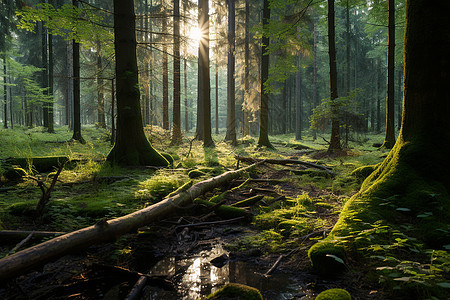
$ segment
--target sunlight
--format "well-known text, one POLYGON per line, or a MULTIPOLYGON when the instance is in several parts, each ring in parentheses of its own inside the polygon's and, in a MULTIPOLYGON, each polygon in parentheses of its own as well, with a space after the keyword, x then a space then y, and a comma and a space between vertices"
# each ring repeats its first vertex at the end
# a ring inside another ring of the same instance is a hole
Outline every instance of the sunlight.
POLYGON ((197 47, 202 37, 202 33, 200 28, 197 26, 192 26, 189 31, 189 36, 188 36, 192 45, 197 47))

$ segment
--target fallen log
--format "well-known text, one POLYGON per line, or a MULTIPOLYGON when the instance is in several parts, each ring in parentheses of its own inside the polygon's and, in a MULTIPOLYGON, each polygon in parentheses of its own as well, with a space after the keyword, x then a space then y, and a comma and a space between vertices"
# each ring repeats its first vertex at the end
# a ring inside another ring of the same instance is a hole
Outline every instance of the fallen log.
POLYGON ((330 167, 303 161, 291 159, 260 159, 249 157, 240 156, 236 155, 235 159, 239 161, 247 162, 251 163, 262 162, 273 164, 287 165, 292 164, 297 164, 307 166, 307 167, 320 169, 325 171, 331 175, 335 176, 335 173, 330 170, 330 167))
POLYGON ((63 235, 42 243, 18 252, 10 256, 0 259, 0 281, 4 281, 24 273, 28 270, 39 266, 73 251, 82 249, 92 245, 112 241, 120 236, 130 232, 135 231, 139 228, 154 222, 184 206, 192 202, 192 200, 208 191, 220 186, 246 172, 261 163, 256 163, 245 168, 234 171, 230 171, 215 177, 197 183, 185 191, 179 193, 141 210, 115 219, 109 220, 104 219, 91 226, 63 235))

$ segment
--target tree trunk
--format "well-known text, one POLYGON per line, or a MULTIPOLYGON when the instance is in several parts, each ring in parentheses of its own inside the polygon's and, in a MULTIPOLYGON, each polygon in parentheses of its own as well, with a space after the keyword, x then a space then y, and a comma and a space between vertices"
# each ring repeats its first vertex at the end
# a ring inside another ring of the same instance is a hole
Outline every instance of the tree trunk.
MULTIPOLYGON (((315 20, 314 22, 314 35, 313 54, 313 109, 316 108, 317 104, 317 25, 315 20)), ((313 140, 316 140, 317 137, 316 130, 313 130, 313 140)))
MULTIPOLYGON (((249 100, 249 58, 250 52, 249 45, 250 39, 249 35, 250 29, 249 19, 250 15, 250 9, 249 0, 245 0, 245 29, 244 52, 244 103, 247 103, 249 100)), ((243 132, 244 136, 248 136, 250 133, 250 129, 249 120, 250 122, 249 113, 249 109, 243 104, 244 122, 244 130, 243 132)))
POLYGON ((227 121, 225 141, 230 141, 231 145, 237 145, 236 134, 236 123, 235 100, 235 0, 227 0, 228 8, 228 53, 227 76, 227 121))
MULTIPOLYGON (((49 95, 48 86, 48 60, 47 37, 47 30, 44 26, 43 22, 41 22, 41 56, 42 80, 41 85, 42 83, 42 88, 45 88, 44 95, 49 95)), ((43 126, 47 128, 48 126, 48 104, 47 99, 45 99, 42 104, 43 122, 43 126)), ((48 1, 44 1, 45 4, 48 1)))
POLYGON ((103 75, 102 71, 103 71, 102 57, 100 40, 98 39, 96 45, 97 43, 97 118, 98 126, 102 128, 106 128, 105 117, 104 95, 103 90, 103 75))
MULTIPOLYGON (((425 211, 430 213, 429 217, 416 221, 412 229, 401 229, 404 234, 415 238, 419 244, 437 249, 450 244, 450 236, 438 231, 450 218, 450 178, 448 174, 450 163, 448 156, 450 149, 450 125, 448 118, 450 111, 450 102, 447 85, 450 80, 450 61, 448 57, 450 50, 450 22, 448 15, 450 8, 450 1, 408 0, 406 8, 406 19, 404 65, 404 94, 402 126, 395 145, 381 164, 364 182, 360 191, 347 202, 338 220, 329 237, 344 236, 350 233, 363 230, 362 224, 368 224, 366 228, 374 228, 368 225, 378 222, 395 224, 393 228, 399 228, 399 222, 407 222, 406 216, 415 216, 425 211), (407 209, 407 214, 394 208, 399 207, 407 209), (384 205, 389 198, 389 205, 384 205)), ((315 257, 312 263, 323 261, 331 246, 328 239, 314 246, 308 253, 311 258, 315 257)))
MULTIPOLYGON (((165 216, 174 212, 178 209, 192 202, 192 200, 206 192, 225 185, 229 181, 240 176, 255 167, 258 163, 239 170, 227 172, 223 174, 195 184, 186 191, 182 191, 175 195, 143 209, 121 217, 107 221, 103 220, 92 226, 88 227, 66 234, 16 253, 0 260, 0 280, 12 279, 16 276, 24 273, 31 268, 39 266, 63 255, 92 245, 112 241, 122 235, 134 231, 143 226, 159 220, 165 216)), ((115 0, 114 3, 119 2, 126 3, 129 1, 115 0)), ((115 10, 123 7, 123 3, 121 6, 115 5, 115 10)), ((120 15, 114 17, 120 19, 120 15)), ((123 15, 124 10, 120 10, 123 15)))
POLYGON ((167 42, 167 35, 166 37, 167 29, 166 9, 166 5, 163 5, 163 9, 164 11, 162 19, 163 44, 162 50, 163 60, 163 71, 162 69, 163 75, 163 129, 167 130, 171 129, 169 127, 169 93, 168 70, 168 65, 167 42))
POLYGON ((395 0, 389 0, 389 11, 388 34, 388 52, 387 83, 386 111, 386 125, 385 138, 384 142, 382 146, 384 148, 390 149, 394 146, 395 142, 395 99, 395 0))
MULTIPOLYGON (((219 102, 219 87, 218 89, 219 83, 219 76, 217 59, 218 57, 218 51, 217 51, 216 52, 216 56, 215 71, 215 113, 215 133, 218 134, 219 134, 219 108, 218 110, 219 102)), ((216 49, 217 50, 217 47, 216 45, 216 49)))
POLYGON ((115 144, 108 156, 107 160, 120 165, 137 165, 168 166, 167 160, 163 157, 151 146, 144 133, 140 105, 140 93, 138 83, 138 71, 136 53, 135 19, 134 6, 134 1, 130 1, 114 0, 114 26, 116 65, 117 107, 117 127, 115 144))
POLYGON ((4 109, 4 121, 3 119, 4 125, 2 126, 6 129, 8 128, 7 115, 7 75, 6 77, 7 72, 6 59, 6 54, 4 54, 3 57, 3 70, 5 75, 3 77, 3 81, 4 85, 3 89, 4 93, 4 105, 3 103, 4 109))
POLYGON ((49 60, 48 67, 48 77, 49 93, 50 97, 48 105, 48 130, 46 130, 50 133, 54 133, 54 86, 53 88, 54 82, 54 66, 53 39, 53 35, 49 34, 48 37, 48 56, 49 60))
POLYGON ((204 147, 214 147, 214 143, 211 134, 211 110, 210 87, 210 78, 209 67, 210 63, 209 56, 209 5, 208 0, 200 0, 201 6, 199 6, 200 11, 199 16, 199 24, 202 31, 202 38, 200 41, 199 54, 199 61, 201 61, 201 65, 199 67, 201 74, 201 81, 202 83, 200 88, 202 104, 202 115, 203 139, 204 147))
MULTIPOLYGON (((268 116, 269 96, 267 91, 265 90, 264 85, 268 78, 269 72, 269 56, 268 49, 270 40, 267 32, 262 38, 262 46, 261 69, 261 86, 260 109, 259 138, 257 143, 258 147, 264 146, 269 148, 273 148, 273 147, 269 140, 268 133, 268 123, 269 119, 268 116)), ((269 0, 263 0, 263 25, 266 29, 270 20, 270 13, 269 0)))
MULTIPOLYGON (((301 140, 302 138, 302 107, 301 86, 301 53, 302 52, 298 51, 297 56, 297 62, 296 83, 296 127, 295 134, 296 140, 301 140)), ((298 32, 300 32, 300 27, 298 27, 298 32)))
POLYGON ((173 49, 174 53, 173 70, 173 111, 173 123, 172 140, 172 144, 181 144, 181 98, 180 100, 181 93, 181 79, 180 72, 181 74, 180 55, 180 0, 174 0, 173 3, 174 24, 173 22, 174 44, 173 49))
MULTIPOLYGON (((80 44, 74 40, 72 41, 73 67, 73 133, 72 140, 76 140, 83 144, 86 143, 85 142, 81 134, 81 110, 80 79, 80 44)), ((77 0, 72 0, 72 4, 77 7, 77 0)))
POLYGON ((331 114, 332 112, 331 121, 331 134, 329 147, 327 152, 333 152, 341 149, 340 138, 340 121, 338 115, 338 110, 334 102, 335 99, 338 98, 337 81, 336 55, 335 42, 335 17, 334 0, 328 0, 328 31, 329 53, 329 66, 330 70, 329 74, 330 78, 330 84, 331 114))

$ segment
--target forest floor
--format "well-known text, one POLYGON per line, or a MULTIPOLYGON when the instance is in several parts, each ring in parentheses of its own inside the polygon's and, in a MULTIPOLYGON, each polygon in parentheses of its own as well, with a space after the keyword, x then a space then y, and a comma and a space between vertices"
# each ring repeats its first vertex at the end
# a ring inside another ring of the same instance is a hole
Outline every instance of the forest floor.
MULTIPOLYGON (((124 299, 142 275, 148 274, 148 280, 140 299, 200 299, 229 282, 238 282, 258 288, 266 299, 312 299, 323 290, 336 287, 348 290, 354 299, 390 299, 389 295, 379 286, 369 267, 360 261, 347 261, 348 271, 338 278, 319 276, 313 272, 306 252, 318 240, 324 238, 334 225, 344 204, 359 188, 362 180, 349 175, 355 168, 380 162, 386 154, 371 145, 382 140, 382 136, 361 136, 350 144, 349 149, 331 156, 326 154, 326 141, 320 138, 314 141, 309 136, 298 142, 290 135, 270 137, 276 150, 256 148, 254 139, 248 137, 241 139, 235 148, 221 141, 221 135, 215 136, 216 148, 204 150, 200 143, 187 138, 181 146, 170 146, 170 135, 157 128, 146 128, 155 149, 162 149, 174 157, 174 167, 166 169, 112 167, 103 161, 109 151, 108 133, 90 126, 83 130, 87 144, 69 143, 70 135, 66 128, 59 128, 56 134, 43 133, 41 128, 0 131, 2 146, 0 158, 15 157, 34 157, 46 155, 65 155, 82 161, 63 170, 53 192, 42 219, 34 220, 34 210, 41 194, 36 181, 50 182, 49 173, 35 173, 32 168, 22 168, 25 175, 15 180, 6 178, 4 165, 0 193, 0 225, 1 229, 68 232, 94 224, 103 217, 109 219, 124 215, 157 202, 189 180, 200 181, 236 168, 235 155, 257 158, 294 159, 330 167, 334 174, 300 165, 287 165, 263 164, 249 174, 199 197, 208 202, 220 201, 221 205, 231 205, 254 196, 260 196, 258 202, 244 208, 248 217, 243 218, 212 211, 198 202, 156 223, 139 229, 137 233, 124 235, 114 243, 97 245, 72 253, 0 286, 0 299, 124 299)), ((8 255, 20 239, 0 243, 0 256, 8 255)), ((33 240, 21 247, 25 248, 42 241, 33 240)))

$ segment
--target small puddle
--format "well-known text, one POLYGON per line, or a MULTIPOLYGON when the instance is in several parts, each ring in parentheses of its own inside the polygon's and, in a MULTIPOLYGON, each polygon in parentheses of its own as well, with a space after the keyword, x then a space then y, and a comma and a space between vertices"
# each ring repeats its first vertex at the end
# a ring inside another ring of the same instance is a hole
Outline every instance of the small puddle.
POLYGON ((210 250, 203 250, 194 257, 180 259, 175 257, 167 257, 157 263, 148 274, 153 275, 163 275, 171 277, 177 288, 177 295, 168 295, 168 293, 160 290, 147 290, 144 299, 199 299, 214 292, 227 283, 231 282, 245 284, 259 289, 263 295, 265 299, 292 299, 294 295, 298 295, 300 286, 287 274, 276 272, 269 277, 263 276, 256 266, 244 261, 224 261, 223 267, 217 267, 211 264, 211 260, 220 256, 227 257, 228 252, 223 249, 222 245, 216 245, 210 250))

